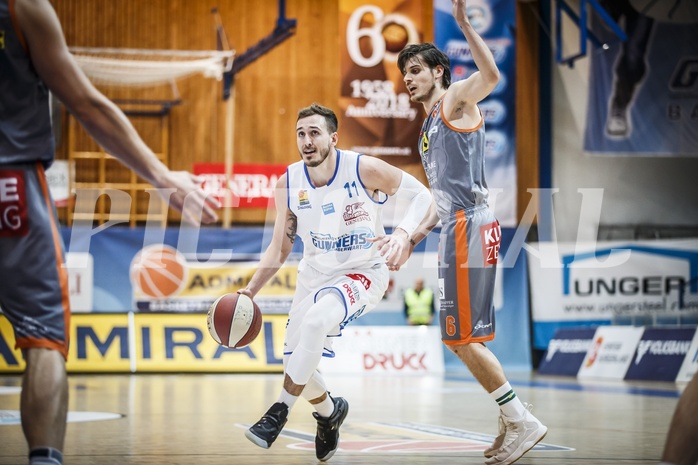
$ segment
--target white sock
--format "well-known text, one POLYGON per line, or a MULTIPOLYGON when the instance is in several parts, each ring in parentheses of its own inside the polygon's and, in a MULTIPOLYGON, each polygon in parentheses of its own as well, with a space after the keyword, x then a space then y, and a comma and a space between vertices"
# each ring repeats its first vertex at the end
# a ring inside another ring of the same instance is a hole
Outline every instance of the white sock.
POLYGON ((509 382, 506 383, 492 392, 490 394, 498 404, 502 413, 507 417, 513 419, 518 419, 523 418, 526 410, 521 401, 520 401, 511 387, 509 382))
POLYGON ((317 404, 314 404, 313 406, 319 415, 326 418, 331 416, 334 411, 335 407, 331 397, 328 394, 325 400, 317 404))

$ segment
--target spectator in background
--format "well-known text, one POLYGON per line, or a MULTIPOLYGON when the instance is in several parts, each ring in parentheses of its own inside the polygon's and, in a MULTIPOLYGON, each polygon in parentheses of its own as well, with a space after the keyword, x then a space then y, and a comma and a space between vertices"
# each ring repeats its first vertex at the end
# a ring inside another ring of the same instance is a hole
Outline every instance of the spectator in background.
POLYGON ((431 325, 435 312, 435 305, 434 294, 432 290, 424 287, 424 279, 420 277, 415 280, 414 288, 407 289, 404 294, 404 311, 408 324, 413 326, 424 325, 431 325))

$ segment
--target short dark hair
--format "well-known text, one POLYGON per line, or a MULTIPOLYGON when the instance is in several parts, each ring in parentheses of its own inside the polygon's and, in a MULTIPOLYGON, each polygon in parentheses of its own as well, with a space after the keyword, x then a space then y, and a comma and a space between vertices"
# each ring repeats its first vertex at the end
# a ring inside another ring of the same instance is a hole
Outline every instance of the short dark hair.
POLYGON ((421 62, 425 63, 431 70, 440 65, 444 70, 441 82, 443 87, 446 89, 450 86, 451 82, 450 59, 444 52, 440 50, 432 43, 426 43, 422 44, 411 44, 406 46, 398 55, 398 68, 404 76, 406 71, 405 67, 410 60, 414 58, 421 62))
POLYGON ((298 111, 297 120, 314 115, 319 115, 325 118, 327 128, 330 134, 337 132, 338 128, 338 121, 335 113, 330 109, 316 103, 314 103, 298 111))

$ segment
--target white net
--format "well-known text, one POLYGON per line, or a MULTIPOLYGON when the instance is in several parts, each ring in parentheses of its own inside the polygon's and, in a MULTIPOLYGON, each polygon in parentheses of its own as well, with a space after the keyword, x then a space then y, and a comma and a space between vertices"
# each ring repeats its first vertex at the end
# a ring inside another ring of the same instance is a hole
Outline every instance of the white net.
POLYGON ((152 86, 161 84, 172 83, 179 79, 199 74, 209 78, 222 79, 224 72, 231 70, 235 51, 193 51, 102 48, 70 47, 70 51, 90 80, 97 84, 125 86, 152 86))

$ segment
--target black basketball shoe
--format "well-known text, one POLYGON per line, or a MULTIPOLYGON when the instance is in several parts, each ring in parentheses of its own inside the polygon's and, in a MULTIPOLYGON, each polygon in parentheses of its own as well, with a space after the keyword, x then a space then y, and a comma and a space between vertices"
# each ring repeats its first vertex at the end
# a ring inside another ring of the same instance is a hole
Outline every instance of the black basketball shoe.
POLYGON ((339 428, 347 416, 349 407, 347 401, 342 397, 332 398, 334 405, 334 411, 330 417, 321 417, 317 412, 313 412, 313 415, 317 421, 317 431, 315 440, 316 456, 320 461, 327 461, 332 457, 338 448, 339 440, 339 428))
POLYGON ((260 447, 268 449, 277 438, 288 419, 289 409, 285 403, 279 402, 275 402, 269 409, 262 417, 262 418, 245 432, 245 436, 252 442, 260 447))

